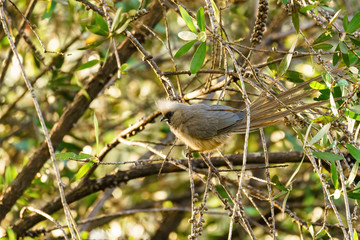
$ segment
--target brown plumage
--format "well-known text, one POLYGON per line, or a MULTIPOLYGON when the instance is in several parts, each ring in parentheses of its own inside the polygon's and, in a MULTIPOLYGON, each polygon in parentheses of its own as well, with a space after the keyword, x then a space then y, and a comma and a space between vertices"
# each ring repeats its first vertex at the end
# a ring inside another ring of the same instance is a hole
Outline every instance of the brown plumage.
MULTIPOLYGON (((162 120, 166 120, 172 132, 189 147, 193 150, 203 152, 212 150, 224 143, 229 137, 231 133, 238 133, 243 134, 246 130, 246 109, 241 110, 226 106, 220 105, 192 104, 192 105, 166 100, 160 100, 155 103, 163 115, 162 120)), ((262 95, 250 105, 250 132, 259 128, 277 124, 283 121, 283 118, 293 112, 297 112, 324 104, 326 101, 312 103, 290 108, 291 111, 285 108, 282 104, 270 97, 267 97, 262 95)), ((277 99, 287 106, 296 103, 305 97, 310 95, 316 91, 312 89, 305 89, 311 81, 321 81, 320 76, 311 80, 298 85, 298 86, 276 95, 277 99)))

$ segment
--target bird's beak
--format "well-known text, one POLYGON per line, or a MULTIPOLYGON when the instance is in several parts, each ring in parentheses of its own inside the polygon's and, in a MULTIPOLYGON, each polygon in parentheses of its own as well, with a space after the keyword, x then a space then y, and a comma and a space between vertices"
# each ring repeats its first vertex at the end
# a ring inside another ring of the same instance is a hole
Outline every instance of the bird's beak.
POLYGON ((161 122, 169 120, 165 117, 163 115, 160 119, 161 122))

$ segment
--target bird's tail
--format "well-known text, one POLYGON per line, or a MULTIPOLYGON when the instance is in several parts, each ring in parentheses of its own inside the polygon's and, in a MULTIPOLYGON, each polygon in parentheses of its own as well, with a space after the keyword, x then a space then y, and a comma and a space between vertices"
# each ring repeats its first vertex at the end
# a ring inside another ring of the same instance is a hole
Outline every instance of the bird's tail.
MULTIPOLYGON (((310 83, 314 81, 320 82, 322 79, 321 75, 308 81, 302 83, 284 92, 275 95, 276 99, 270 96, 263 95, 254 101, 250 106, 250 131, 253 131, 259 128, 279 124, 277 123, 283 122, 284 118, 292 113, 298 113, 304 110, 319 106, 329 102, 328 100, 321 101, 312 103, 294 106, 296 104, 303 99, 311 95, 318 90, 312 89, 307 89, 310 83)), ((235 131, 239 133, 245 133, 246 129, 246 116, 239 124, 235 131)), ((332 73, 338 73, 344 70, 341 68, 333 71, 332 73)))

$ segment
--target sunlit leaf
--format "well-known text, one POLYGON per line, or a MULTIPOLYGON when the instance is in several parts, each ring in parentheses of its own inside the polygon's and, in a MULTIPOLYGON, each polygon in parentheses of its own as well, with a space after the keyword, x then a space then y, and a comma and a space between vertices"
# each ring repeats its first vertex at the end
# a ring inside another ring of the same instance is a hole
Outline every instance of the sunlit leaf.
POLYGON ((12 228, 8 227, 7 229, 6 227, 7 239, 8 240, 15 240, 17 239, 17 235, 16 234, 12 228))
POLYGON ((184 45, 178 50, 174 56, 174 58, 178 58, 182 56, 188 52, 194 44, 196 41, 197 40, 192 40, 194 41, 189 42, 184 45))
POLYGON ((200 69, 205 59, 206 53, 206 43, 204 42, 200 44, 195 53, 192 59, 190 67, 190 72, 193 74, 197 73, 200 69))
POLYGON ((337 11, 333 16, 328 23, 328 27, 330 27, 335 21, 338 17, 341 11, 341 9, 337 11))
POLYGON ((360 114, 360 105, 352 105, 354 106, 350 106, 349 109, 353 112, 357 114, 360 114))
POLYGON ((58 1, 48 1, 48 3, 44 13, 43 14, 41 18, 42 18, 42 20, 47 18, 51 18, 54 12, 57 2, 58 1))
POLYGON ((76 69, 75 71, 77 71, 85 69, 90 68, 98 64, 100 61, 96 59, 89 61, 81 65, 77 68, 76 69))
POLYGON ((343 160, 343 157, 339 155, 329 152, 324 152, 319 151, 315 152, 312 152, 315 157, 325 160, 332 161, 343 160))
POLYGON ((190 31, 182 31, 178 33, 178 37, 182 39, 182 40, 189 41, 196 40, 198 37, 198 35, 190 31))
POLYGON ((355 178, 357 175, 359 167, 359 163, 360 163, 359 161, 356 161, 352 168, 352 169, 346 182, 345 183, 347 186, 351 184, 352 184, 355 179, 355 178))
POLYGON ((90 162, 86 162, 79 170, 75 176, 76 177, 72 180, 75 181, 76 181, 81 178, 88 172, 91 167, 95 162, 93 161, 88 161, 90 162))
POLYGON ((206 32, 205 31, 201 31, 198 35, 197 39, 202 42, 205 42, 207 38, 206 32))
POLYGON ((309 145, 315 144, 314 143, 319 141, 325 134, 327 134, 331 126, 331 124, 329 123, 327 124, 321 128, 317 134, 313 137, 309 143, 309 145))
POLYGON ((63 160, 73 159, 77 159, 77 154, 76 154, 73 152, 66 152, 62 153, 59 153, 55 154, 56 159, 63 160))
POLYGON ((93 158, 94 156, 90 154, 83 153, 79 153, 78 158, 79 160, 84 159, 93 158))
POLYGON ((327 116, 321 116, 317 118, 316 118, 310 121, 316 123, 321 123, 325 124, 333 121, 334 119, 333 117, 327 116))
POLYGON ((297 43, 298 37, 297 37, 289 50, 290 53, 286 54, 286 55, 282 60, 279 67, 278 72, 278 76, 280 76, 284 75, 290 65, 292 59, 293 53, 297 43))
POLYGON ((214 0, 211 0, 211 4, 214 11, 214 14, 216 19, 219 24, 220 20, 220 12, 214 0))
POLYGON ((196 34, 197 32, 193 22, 192 19, 188 13, 184 8, 180 6, 179 8, 180 10, 181 15, 186 24, 191 31, 196 34))
POLYGON ((357 231, 355 230, 357 229, 354 229, 354 233, 353 234, 354 240, 359 240, 357 231))
POLYGON ((127 19, 121 26, 117 28, 115 32, 117 34, 121 34, 124 30, 125 32, 125 30, 128 26, 131 21, 131 19, 127 19))
POLYGON ((316 81, 312 81, 309 85, 311 88, 321 90, 327 89, 327 86, 316 81))
POLYGON ((315 8, 317 6, 313 5, 307 5, 307 6, 300 8, 300 12, 302 13, 306 13, 305 12, 315 8))
POLYGON ((197 24, 200 30, 201 31, 205 31, 205 16, 204 11, 202 7, 200 7, 197 13, 197 24))
POLYGON ((115 32, 114 31, 123 20, 125 18, 125 14, 123 14, 122 9, 123 11, 122 7, 119 7, 116 12, 113 22, 111 26, 111 32, 115 32))
POLYGON ((314 40, 313 45, 326 41, 332 38, 334 33, 334 31, 327 31, 323 33, 318 37, 318 38, 314 40))
POLYGON ((329 44, 319 44, 312 47, 316 50, 317 50, 321 49, 325 51, 329 50, 333 48, 333 45, 329 44))
POLYGON ((354 157, 357 162, 360 162, 360 152, 357 148, 350 144, 346 144, 346 147, 351 155, 354 157))
POLYGON ((352 33, 356 31, 359 27, 360 29, 360 12, 359 12, 355 14, 348 25, 347 31, 348 33, 352 33))
POLYGON ((345 110, 345 116, 350 117, 348 118, 355 119, 356 121, 360 121, 360 114, 357 114, 352 111, 348 110, 345 110))

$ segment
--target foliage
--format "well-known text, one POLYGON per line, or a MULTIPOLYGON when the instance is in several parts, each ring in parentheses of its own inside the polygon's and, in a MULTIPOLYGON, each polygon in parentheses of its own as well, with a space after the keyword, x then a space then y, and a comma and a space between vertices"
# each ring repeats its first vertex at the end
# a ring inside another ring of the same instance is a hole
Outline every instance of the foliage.
POLYGON ((58 227, 72 238, 171 239, 259 239, 296 237, 303 239, 358 239, 359 225, 351 218, 359 214, 357 208, 360 198, 360 147, 358 139, 360 128, 359 87, 360 1, 258 1, 257 10, 253 1, 113 1, 17 1, 3 1, 1 8, 0 55, 3 62, 0 73, 0 214, 2 239, 42 238, 44 234, 52 238, 62 237, 62 231, 53 231, 58 227), (209 161, 201 153, 193 153, 190 171, 184 145, 175 141, 168 125, 159 121, 155 100, 167 97, 192 104, 201 103, 227 105, 241 110, 246 109, 247 102, 255 103, 261 97, 273 102, 287 117, 267 126, 262 134, 257 130, 245 135, 235 134, 220 149, 227 155, 225 160, 217 153, 213 152, 209 161), (286 100, 292 97, 298 85, 302 94, 289 105, 286 100), (39 104, 46 126, 42 125, 33 104, 39 104), (71 212, 60 199, 63 186, 71 212), (50 133, 51 145, 45 141, 45 127, 50 133), (49 160, 52 147, 55 151, 55 163, 49 160), (60 226, 73 225, 75 232, 60 226), (246 151, 246 167, 242 156, 246 151), (27 77, 32 85, 24 84, 27 77), (280 99, 283 92, 290 94, 280 99), (11 49, 14 40, 16 50, 11 49))

